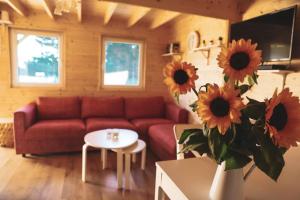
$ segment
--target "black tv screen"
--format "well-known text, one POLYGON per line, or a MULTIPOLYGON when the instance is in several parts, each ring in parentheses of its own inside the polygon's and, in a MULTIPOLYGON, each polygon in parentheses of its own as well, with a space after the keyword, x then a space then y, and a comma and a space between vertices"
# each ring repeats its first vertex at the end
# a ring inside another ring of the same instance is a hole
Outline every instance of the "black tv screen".
POLYGON ((263 54, 263 62, 287 60, 291 60, 292 48, 293 34, 296 12, 296 7, 292 7, 287 9, 272 13, 264 15, 244 21, 237 23, 231 25, 231 29, 230 40, 237 40, 242 38, 246 39, 250 39, 254 42, 258 44, 258 49, 262 50, 263 54))

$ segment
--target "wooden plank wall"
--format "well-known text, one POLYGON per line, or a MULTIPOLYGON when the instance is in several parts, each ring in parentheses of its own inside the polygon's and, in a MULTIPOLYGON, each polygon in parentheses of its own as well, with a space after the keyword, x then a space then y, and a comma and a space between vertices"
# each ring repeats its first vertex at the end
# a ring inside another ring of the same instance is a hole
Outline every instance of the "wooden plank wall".
MULTIPOLYGON (((217 43, 220 36, 224 38, 224 43, 226 43, 228 39, 228 21, 224 20, 206 17, 197 16, 193 15, 189 15, 179 20, 172 24, 171 29, 172 34, 171 41, 175 41, 180 42, 182 51, 184 52, 182 59, 184 61, 191 63, 197 67, 198 69, 197 73, 200 79, 196 83, 198 87, 207 83, 222 83, 223 81, 222 74, 220 70, 217 66, 217 56, 220 51, 220 48, 215 48, 211 50, 211 54, 209 59, 209 63, 207 63, 207 59, 205 57, 207 56, 207 52, 192 52, 188 50, 187 43, 188 34, 193 31, 198 31, 200 34, 200 39, 201 41, 205 40, 208 45, 210 40, 213 40, 217 43)), ((197 99, 194 93, 192 92, 186 95, 182 95, 180 98, 180 105, 191 111, 189 105, 197 99)), ((190 119, 191 123, 198 122, 198 117, 192 112, 190 119)))
MULTIPOLYGON (((295 59, 292 60, 292 67, 299 71, 300 69, 300 0, 284 0, 286 1, 278 0, 256 0, 251 3, 246 5, 241 5, 241 11, 243 14, 243 19, 247 19, 278 10, 296 5, 298 5, 298 11, 296 19, 296 24, 294 38, 294 53, 295 59)), ((271 97, 275 88, 281 89, 283 82, 283 76, 276 74, 264 73, 260 75, 259 80, 259 85, 253 88, 253 90, 248 95, 252 97, 256 98, 260 100, 263 100, 268 97, 271 97)), ((300 78, 300 72, 296 73, 292 73, 287 76, 286 82, 285 86, 290 88, 295 94, 295 95, 300 96, 300 86, 299 82, 300 78)), ((247 3, 247 1, 244 2, 247 3)))
MULTIPOLYGON (((220 36, 224 37, 226 42, 228 38, 229 22, 225 20, 220 20, 212 18, 194 16, 190 16, 181 19, 174 23, 173 23, 171 28, 172 36, 171 41, 180 41, 183 52, 184 50, 183 60, 192 63, 199 68, 198 73, 200 78, 196 85, 201 85, 207 82, 214 83, 222 83, 222 74, 220 70, 218 70, 216 59, 219 49, 213 49, 209 65, 207 65, 206 60, 200 52, 187 52, 187 35, 192 31, 199 30, 201 37, 201 41, 204 40, 208 41, 212 39, 216 40, 220 36)), ((250 18, 279 9, 299 4, 299 0, 287 0, 283 1, 279 0, 251 0, 247 1, 241 1, 240 9, 240 13, 243 14, 243 19, 247 19, 250 18)), ((271 97, 276 87, 281 90, 283 82, 283 77, 282 75, 267 73, 260 73, 259 81, 259 85, 254 87, 247 95, 258 100, 263 100, 268 97, 271 97)), ((286 87, 290 87, 293 92, 300 97, 300 85, 299 83, 300 73, 292 73, 287 76, 286 83, 286 87)), ((299 55, 300 53, 300 11, 299 9, 297 18, 298 22, 296 27, 295 53, 299 55)), ((180 98, 180 104, 188 109, 190 104, 197 98, 191 93, 180 98)), ((300 60, 295 58, 292 62, 292 67, 300 70, 300 60)), ((192 122, 198 122, 198 117, 193 113, 190 118, 192 122)))
POLYGON ((164 95, 170 97, 166 94, 167 88, 163 85, 162 68, 167 61, 161 55, 165 49, 166 43, 169 33, 167 29, 150 30, 145 27, 139 27, 127 28, 125 23, 111 23, 105 27, 101 26, 101 21, 94 18, 86 19, 82 24, 77 22, 75 18, 67 17, 53 21, 47 15, 37 13, 26 18, 15 15, 13 18, 14 23, 13 27, 37 30, 45 30, 60 31, 64 33, 65 47, 65 87, 60 89, 42 88, 11 88, 11 76, 9 36, 9 30, 2 27, 1 31, 0 74, 0 117, 12 116, 13 111, 29 102, 34 100, 39 96, 71 96, 75 95, 104 96, 141 96, 164 95), (147 47, 146 64, 146 87, 144 91, 105 91, 98 88, 100 79, 100 35, 119 36, 128 38, 145 39, 147 47))

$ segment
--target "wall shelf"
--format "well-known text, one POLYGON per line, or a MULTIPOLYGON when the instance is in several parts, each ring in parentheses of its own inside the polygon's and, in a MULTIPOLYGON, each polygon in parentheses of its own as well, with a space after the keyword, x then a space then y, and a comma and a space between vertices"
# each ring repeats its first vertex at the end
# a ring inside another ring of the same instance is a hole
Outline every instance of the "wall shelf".
POLYGON ((167 57, 176 56, 180 56, 184 53, 180 52, 178 53, 168 53, 162 54, 163 57, 167 57))
POLYGON ((177 52, 179 53, 168 53, 162 54, 162 57, 171 57, 173 61, 180 61, 182 58, 182 54, 184 53, 180 52, 177 52))
POLYGON ((258 70, 259 73, 267 73, 282 74, 283 75, 293 73, 297 71, 291 70, 258 70))
POLYGON ((270 74, 270 73, 282 75, 283 81, 282 86, 282 88, 283 90, 286 84, 286 79, 288 74, 296 72, 295 70, 290 70, 286 69, 288 70, 258 70, 258 74, 270 74))
POLYGON ((192 52, 203 51, 209 51, 213 48, 220 48, 223 46, 219 45, 209 45, 207 46, 206 46, 195 48, 191 50, 192 52))
POLYGON ((223 46, 221 45, 207 45, 209 46, 205 46, 192 49, 191 52, 201 52, 203 56, 207 59, 207 64, 208 66, 210 62, 208 61, 210 61, 211 49, 216 48, 220 48, 223 46))

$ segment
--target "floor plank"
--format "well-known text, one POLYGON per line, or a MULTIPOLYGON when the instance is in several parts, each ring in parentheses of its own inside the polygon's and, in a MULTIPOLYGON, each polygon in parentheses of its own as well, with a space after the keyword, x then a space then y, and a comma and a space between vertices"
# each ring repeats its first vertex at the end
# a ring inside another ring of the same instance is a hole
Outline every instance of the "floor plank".
POLYGON ((81 182, 81 153, 58 154, 39 156, 31 156, 24 158, 20 155, 15 155, 14 149, 0 148, 0 200, 24 200, 56 200, 60 199, 65 200, 78 200, 82 199, 87 200, 143 200, 150 200, 154 199, 155 169, 155 157, 148 151, 146 167, 144 171, 140 169, 140 157, 138 156, 137 162, 132 165, 131 178, 131 190, 117 189, 116 166, 116 154, 112 152, 108 152, 108 168, 104 170, 101 169, 100 153, 98 151, 88 152, 87 161, 87 183, 81 182))

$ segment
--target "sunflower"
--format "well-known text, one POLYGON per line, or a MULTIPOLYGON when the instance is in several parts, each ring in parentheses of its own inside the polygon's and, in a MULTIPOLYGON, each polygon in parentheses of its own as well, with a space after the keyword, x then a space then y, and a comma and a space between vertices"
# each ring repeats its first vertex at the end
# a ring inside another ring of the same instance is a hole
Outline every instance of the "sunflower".
POLYGON ((239 97, 239 90, 235 90, 232 85, 227 84, 223 87, 219 88, 215 83, 214 85, 208 85, 207 92, 200 91, 197 103, 198 108, 197 113, 200 118, 207 124, 208 128, 212 128, 217 127, 220 133, 224 135, 229 127, 230 127, 231 123, 240 123, 241 109, 245 106, 242 101, 241 97, 239 97))
POLYGON ((245 77, 248 75, 252 76, 254 72, 258 69, 258 67, 261 62, 261 51, 257 50, 256 51, 257 44, 251 44, 251 40, 244 41, 246 40, 242 39, 241 39, 237 41, 233 40, 231 44, 230 43, 228 48, 222 48, 222 50, 218 56, 217 60, 220 67, 223 68, 223 73, 230 78, 229 79, 234 81, 237 80, 243 82, 245 77))
POLYGON ((172 62, 174 63, 170 63, 165 67, 163 72, 165 77, 164 83, 168 86, 171 92, 177 95, 181 94, 185 94, 193 88, 195 88, 195 82, 198 78, 199 77, 195 74, 197 69, 191 64, 189 64, 185 62, 181 63, 182 62, 172 62))
POLYGON ((297 141, 300 141, 300 114, 299 116, 300 110, 300 105, 298 97, 292 96, 292 91, 291 93, 287 87, 281 93, 277 94, 277 89, 274 93, 273 97, 269 100, 266 101, 267 106, 266 111, 266 126, 269 131, 270 135, 273 139, 274 143, 281 147, 289 148, 291 146, 297 146, 297 141))

